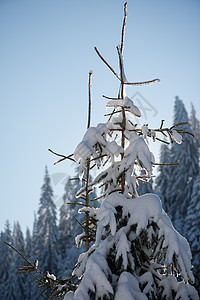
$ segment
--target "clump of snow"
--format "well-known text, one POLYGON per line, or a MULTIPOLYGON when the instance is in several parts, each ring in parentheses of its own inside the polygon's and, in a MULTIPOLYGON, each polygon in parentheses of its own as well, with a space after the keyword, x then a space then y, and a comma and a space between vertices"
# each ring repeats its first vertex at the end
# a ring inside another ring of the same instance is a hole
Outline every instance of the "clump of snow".
POLYGON ((173 139, 176 143, 181 144, 182 142, 182 137, 177 131, 173 129, 174 130, 170 130, 172 131, 170 132, 173 139))
POLYGON ((50 274, 48 270, 46 273, 47 278, 54 280, 56 280, 56 276, 54 274, 50 274))
POLYGON ((79 174, 80 178, 82 178, 84 174, 84 170, 87 163, 87 160, 91 158, 95 159, 95 161, 98 167, 100 167, 100 162, 99 157, 102 156, 109 156, 113 158, 115 156, 117 157, 119 154, 123 152, 123 148, 116 143, 116 141, 110 141, 112 142, 107 141, 105 136, 109 131, 109 129, 106 124, 102 123, 101 123, 96 126, 97 127, 92 127, 88 128, 82 140, 77 146, 74 152, 74 159, 78 162, 80 162, 79 174))
POLYGON ((144 293, 142 293, 139 287, 139 284, 137 280, 131 273, 127 272, 123 272, 120 276, 118 282, 116 294, 114 299, 116 300, 120 300, 125 299, 133 300, 137 299, 138 300, 148 300, 148 299, 144 293))
POLYGON ((74 300, 74 292, 71 291, 67 292, 67 293, 64 298, 64 300, 74 300))
POLYGON ((134 104, 132 100, 126 96, 125 99, 113 100, 112 100, 107 103, 107 107, 124 107, 126 110, 127 111, 131 113, 135 116, 137 117, 141 117, 141 113, 138 107, 135 105, 134 104))
POLYGON ((134 132, 125 131, 125 136, 129 139, 130 143, 124 153, 124 157, 122 161, 121 162, 120 169, 121 173, 123 170, 127 170, 130 168, 133 170, 136 158, 140 165, 146 169, 150 177, 152 173, 152 155, 147 144, 145 142, 143 138, 139 136, 134 132))
POLYGON ((177 291, 176 292, 176 295, 175 300, 197 300, 199 299, 198 294, 194 287, 187 283, 182 282, 178 282, 176 278, 174 276, 170 275, 166 276, 162 276, 162 278, 159 284, 159 286, 163 288, 162 297, 165 298, 165 297, 168 299, 174 299, 173 296, 173 292, 177 291))

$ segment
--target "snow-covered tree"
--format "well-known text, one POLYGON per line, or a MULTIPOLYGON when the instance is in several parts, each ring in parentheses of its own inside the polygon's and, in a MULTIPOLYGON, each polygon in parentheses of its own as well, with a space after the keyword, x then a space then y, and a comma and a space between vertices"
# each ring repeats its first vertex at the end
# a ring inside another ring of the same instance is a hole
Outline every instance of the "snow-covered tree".
POLYGON ((5 283, 8 282, 9 282, 11 273, 10 274, 13 253, 10 248, 5 245, 4 242, 5 241, 10 244, 12 243, 12 234, 9 221, 7 220, 5 224, 5 228, 4 232, 1 232, 0 254, 0 298, 3 299, 7 299, 3 296, 7 295, 5 293, 5 283))
MULTIPOLYGON (((22 300, 26 299, 25 296, 25 279, 24 275, 19 273, 18 267, 24 264, 24 262, 22 258, 15 252, 13 252, 12 256, 12 260, 10 263, 11 265, 9 269, 9 276, 5 283, 5 288, 4 297, 5 299, 22 300)), ((13 241, 14 247, 19 250, 18 251, 24 255, 25 255, 25 244, 23 235, 19 222, 14 223, 13 234, 13 241)))
POLYGON ((170 177, 170 173, 172 166, 167 166, 161 164, 170 164, 172 163, 171 158, 171 153, 169 148, 168 145, 163 143, 162 145, 161 143, 160 154, 160 162, 161 166, 158 167, 158 170, 159 174, 156 179, 156 192, 162 200, 163 206, 166 212, 170 212, 171 210, 172 203, 170 203, 169 193, 170 185, 169 187, 170 177))
MULTIPOLYGON (((175 230, 168 216, 162 208, 161 201, 157 195, 151 193, 138 196, 136 185, 137 179, 149 180, 152 175, 154 158, 146 142, 147 138, 157 139, 156 133, 163 132, 168 133, 171 141, 182 143, 179 127, 163 128, 162 123, 159 129, 152 130, 145 126, 139 128, 135 126, 134 119, 141 116, 139 109, 126 94, 126 87, 149 84, 159 81, 157 79, 142 83, 132 83, 128 81, 125 74, 123 54, 126 19, 127 13, 125 3, 121 43, 117 48, 119 60, 120 75, 109 65, 96 48, 96 52, 120 82, 120 88, 117 99, 108 97, 107 107, 113 109, 107 122, 93 127, 89 126, 82 140, 75 149, 74 158, 80 164, 79 175, 81 180, 85 173, 88 179, 91 160, 101 170, 97 177, 90 183, 87 179, 77 195, 81 199, 87 199, 87 195, 97 185, 103 188, 103 200, 99 209, 94 209, 87 200, 85 206, 79 211, 85 213, 88 218, 96 219, 97 223, 95 243, 90 243, 90 229, 83 232, 81 238, 91 244, 89 250, 79 256, 78 262, 72 274, 78 277, 80 282, 75 292, 71 291, 66 294, 65 299, 83 300, 96 299, 145 299, 198 299, 197 290, 190 284, 195 280, 191 270, 191 254, 189 245, 186 239, 175 230), (141 173, 145 170, 145 175, 141 173)), ((75 240, 79 244, 80 236, 75 240)))
POLYGON ((190 124, 192 132, 194 135, 194 139, 196 143, 198 150, 200 156, 200 122, 197 118, 196 115, 196 111, 193 104, 191 104, 191 109, 190 120, 190 124))
MULTIPOLYGON (((193 189, 190 202, 187 211, 187 215, 185 220, 186 228, 186 234, 191 246, 193 256, 193 260, 192 261, 194 265, 194 267, 198 274, 200 274, 200 174, 199 174, 196 179, 193 186, 193 189)), ((199 283, 200 285, 200 279, 197 275, 197 278, 196 276, 197 282, 196 286, 198 287, 200 293, 199 283)))
POLYGON ((57 265, 59 256, 58 249, 58 245, 57 240, 58 232, 56 212, 56 208, 55 204, 53 200, 53 191, 51 187, 49 173, 46 166, 44 179, 44 183, 41 189, 41 195, 38 212, 37 223, 36 227, 37 229, 37 236, 34 254, 36 259, 38 259, 40 267, 44 272, 48 271, 57 275, 57 265))
MULTIPOLYGON (((181 147, 175 143, 171 150, 171 161, 181 163, 177 166, 171 168, 169 186, 169 197, 171 205, 169 213, 171 213, 174 224, 177 230, 184 234, 184 220, 186 215, 192 192, 193 183, 199 171, 198 156, 198 150, 193 137, 189 135, 184 135, 184 141, 181 146, 181 147)), ((185 122, 187 123, 182 125, 178 127, 184 132, 191 132, 188 116, 187 112, 183 103, 177 96, 175 100, 174 113, 174 124, 185 122)))

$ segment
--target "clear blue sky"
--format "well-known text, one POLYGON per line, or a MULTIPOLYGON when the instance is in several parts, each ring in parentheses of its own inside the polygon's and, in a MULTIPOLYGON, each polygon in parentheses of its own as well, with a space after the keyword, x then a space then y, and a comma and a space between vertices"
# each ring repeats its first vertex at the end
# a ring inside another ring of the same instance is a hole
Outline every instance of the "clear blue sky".
MULTIPOLYGON (((55 193, 62 193, 63 186, 59 181, 59 173, 68 174, 72 172, 71 162, 65 162, 53 167, 55 157, 47 151, 48 147, 58 152, 68 154, 73 153, 75 146, 81 139, 86 129, 88 89, 87 91, 88 71, 93 68, 93 125, 106 120, 102 116, 106 112, 105 105, 106 101, 102 99, 101 95, 117 96, 118 82, 98 58, 93 48, 95 45, 116 70, 118 66, 116 47, 120 40, 124 1, 118 0, 85 1, 49 0, 0 0, 0 68, 1 140, 0 191, 1 197, 0 230, 4 228, 5 222, 8 218, 13 226, 14 219, 19 221, 24 231, 27 225, 32 229, 33 211, 37 211, 45 165, 49 167, 49 172, 55 179, 54 185, 55 193)), ((174 98, 177 94, 184 101, 188 112, 193 101, 200 119, 200 37, 200 0, 151 0, 129 0, 128 5, 128 16, 124 56, 127 76, 132 81, 141 81, 159 77, 162 82, 153 86, 127 89, 129 97, 138 92, 158 111, 155 117, 149 105, 148 122, 153 127, 159 126, 161 119, 165 119, 168 126, 172 123, 174 98)))

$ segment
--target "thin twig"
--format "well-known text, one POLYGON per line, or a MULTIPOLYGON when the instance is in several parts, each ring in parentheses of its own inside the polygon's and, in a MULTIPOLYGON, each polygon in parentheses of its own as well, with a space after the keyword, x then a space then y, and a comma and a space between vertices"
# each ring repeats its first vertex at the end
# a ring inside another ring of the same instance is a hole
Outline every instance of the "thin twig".
POLYGON ((119 98, 114 97, 110 97, 103 95, 101 96, 104 98, 110 100, 119 100, 119 98))
POLYGON ((151 185, 151 183, 140 178, 137 178, 138 180, 146 184, 147 184, 151 185))
POLYGON ((157 78, 152 80, 141 82, 131 82, 133 83, 129 82, 125 82, 124 84, 130 86, 140 86, 149 85, 155 83, 160 82, 160 79, 157 78))
MULTIPOLYGON (((83 203, 76 202, 72 203, 74 202, 70 202, 66 204, 70 204, 75 205, 85 206, 85 204, 83 203)), ((88 207, 92 208, 91 204, 90 206, 89 204, 88 207)))
POLYGON ((179 163, 165 163, 167 164, 163 163, 152 163, 153 165, 166 166, 173 166, 181 164, 179 163))
POLYGON ((88 113, 88 123, 87 128, 91 127, 90 126, 91 118, 91 104, 92 96, 91 83, 91 79, 93 72, 94 71, 90 70, 89 75, 88 90, 89 88, 89 98, 88 113))
POLYGON ((165 144, 169 145, 170 143, 166 141, 156 137, 156 141, 157 140, 164 143, 165 144))
POLYGON ((47 150, 57 156, 61 157, 63 158, 59 160, 54 163, 54 165, 55 165, 61 162, 62 161, 66 160, 67 159, 72 160, 70 161, 77 162, 72 158, 70 158, 74 155, 72 154, 71 154, 67 156, 57 153, 50 149, 47 150))
POLYGON ((161 122, 160 129, 162 129, 163 125, 165 120, 162 120, 161 122))
POLYGON ((11 248, 23 258, 32 268, 43 276, 45 277, 46 276, 42 271, 37 268, 32 264, 31 263, 31 262, 27 260, 25 256, 18 251, 15 247, 5 241, 3 242, 11 248))
POLYGON ((172 129, 173 129, 173 128, 178 126, 185 125, 188 123, 186 122, 182 122, 180 123, 175 124, 169 128, 172 129))
POLYGON ((121 53, 123 53, 124 45, 125 31, 126 24, 127 14, 127 1, 124 5, 124 16, 122 29, 121 42, 121 48, 120 46, 121 53))
POLYGON ((110 121, 115 112, 115 107, 110 115, 110 118, 109 116, 108 123, 110 121))
POLYGON ((104 63, 111 71, 117 78, 118 79, 120 80, 120 77, 119 76, 114 70, 107 62, 102 56, 96 47, 94 47, 94 48, 96 52, 100 58, 104 63))
MULTIPOLYGON (((76 180, 80 181, 80 178, 76 177, 78 178, 72 178, 68 179, 71 180, 69 181, 76 180)), ((82 177, 82 181, 86 182, 87 181, 83 178, 82 177)))
POLYGON ((106 196, 104 195, 106 194, 104 194, 100 196, 92 199, 89 201, 95 201, 100 199, 106 196))
POLYGON ((84 231, 85 229, 85 228, 78 220, 74 215, 73 217, 76 221, 82 228, 84 231))
POLYGON ((200 278, 200 274, 193 268, 195 267, 192 268, 195 274, 200 278))

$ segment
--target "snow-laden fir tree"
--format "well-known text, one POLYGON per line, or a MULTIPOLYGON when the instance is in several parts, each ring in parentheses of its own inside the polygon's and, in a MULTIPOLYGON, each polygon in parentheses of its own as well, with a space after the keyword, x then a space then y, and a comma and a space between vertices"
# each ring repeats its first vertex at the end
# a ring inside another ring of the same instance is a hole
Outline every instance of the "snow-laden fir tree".
POLYGON ((7 220, 5 224, 5 227, 4 232, 1 232, 0 254, 0 299, 6 299, 5 297, 6 293, 5 286, 6 281, 8 283, 11 278, 10 279, 11 273, 11 266, 13 254, 12 250, 4 244, 4 241, 6 241, 11 244, 12 242, 12 234, 9 221, 7 220))
POLYGON ((160 162, 161 166, 158 167, 159 174, 156 179, 156 185, 155 190, 157 195, 158 194, 162 201, 165 211, 169 213, 171 209, 172 203, 170 203, 169 193, 170 185, 169 187, 170 179, 170 173, 172 166, 162 166, 162 164, 169 164, 172 162, 171 157, 171 153, 169 148, 167 144, 162 143, 160 149, 160 162))
MULTIPOLYGON (((70 291, 65 295, 65 299, 83 300, 96 299, 145 299, 172 299, 199 299, 196 289, 191 285, 195 280, 191 270, 191 253, 188 241, 175 230, 168 216, 162 208, 161 201, 157 195, 151 193, 138 196, 136 188, 136 183, 139 178, 149 180, 152 175, 154 158, 146 142, 146 138, 151 138, 156 141, 158 133, 168 133, 171 140, 181 144, 182 139, 178 125, 170 128, 163 128, 163 121, 159 129, 152 130, 145 126, 139 128, 135 125, 135 118, 142 116, 139 109, 126 94, 126 87, 153 83, 159 80, 140 83, 132 83, 128 81, 125 74, 123 54, 126 19, 127 13, 125 3, 121 43, 117 48, 120 70, 119 74, 108 64, 96 48, 96 52, 120 82, 120 88, 117 98, 108 98, 107 107, 113 109, 107 122, 98 124, 97 126, 88 128, 82 140, 75 149, 74 158, 80 165, 80 178, 90 170, 90 161, 101 170, 98 176, 90 183, 84 181, 84 185, 76 195, 84 200, 96 185, 103 187, 103 200, 99 209, 95 209, 87 203, 79 212, 85 212, 89 218, 96 219, 97 223, 95 243, 91 243, 89 250, 79 256, 78 262, 72 274, 78 277, 80 282, 75 292, 70 291), (141 173, 145 170, 145 176, 141 173)), ((89 231, 84 230, 82 235, 87 243, 89 231)), ((81 240, 77 239, 77 243, 81 240)))
MULTIPOLYGON (((28 226, 26 231, 25 246, 25 255, 28 260, 30 261, 34 260, 32 259, 33 249, 33 240, 29 229, 28 226)), ((29 276, 28 275, 25 279, 25 299, 30 300, 34 300, 35 298, 35 293, 34 286, 32 278, 29 276)), ((35 287, 36 290, 38 288, 36 287, 35 287)), ((16 268, 18 267, 20 266, 16 266, 16 268)))
MULTIPOLYGON (((12 255, 12 259, 10 263, 9 274, 9 276, 5 283, 5 286, 4 299, 22 300, 26 299, 25 290, 25 279, 24 275, 19 273, 18 268, 18 266, 20 266, 24 264, 24 262, 22 258, 15 251, 12 255)), ((25 255, 25 244, 23 235, 19 222, 14 223, 13 234, 13 241, 14 247, 19 250, 18 251, 24 255, 25 255)))
POLYGON ((197 118, 196 115, 196 111, 193 104, 191 104, 191 109, 190 120, 190 124, 192 132, 194 135, 194 139, 198 149, 199 154, 200 156, 200 122, 197 118))
POLYGON ((45 172, 44 183, 42 187, 42 191, 38 213, 37 224, 37 245, 38 249, 36 249, 36 255, 38 250, 37 258, 42 264, 42 269, 47 270, 51 273, 57 274, 57 269, 58 253, 57 242, 58 230, 56 220, 57 222, 56 212, 56 208, 55 204, 53 200, 53 192, 51 186, 50 179, 47 168, 46 166, 45 172))
MULTIPOLYGON (((56 208, 55 204, 53 200, 53 190, 52 190, 50 177, 48 173, 47 166, 45 169, 44 183, 41 189, 41 194, 39 206, 38 213, 34 230, 36 231, 33 236, 35 243, 33 246, 33 250, 32 257, 36 258, 39 262, 39 268, 45 272, 49 272, 49 274, 53 274, 57 277, 57 265, 59 260, 58 241, 57 242, 58 234, 58 228, 57 223, 56 208)), ((41 291, 38 289, 36 290, 34 285, 33 290, 35 290, 35 298, 40 299, 48 299, 46 295, 41 296, 40 293, 41 291)))
MULTIPOLYGON (((175 166, 170 170, 169 193, 169 201, 171 205, 169 213, 171 214, 174 225, 177 230, 184 234, 184 228, 185 218, 187 211, 188 206, 190 202, 194 181, 199 171, 198 154, 196 143, 191 135, 184 135, 183 142, 181 147, 175 143, 171 148, 171 161, 181 163, 177 166, 175 166)), ((174 124, 184 122, 188 122, 178 127, 184 132, 191 132, 188 115, 182 100, 181 101, 177 96, 175 100, 174 113, 174 124)))
MULTIPOLYGON (((193 258, 192 262, 197 273, 200 274, 200 174, 199 174, 196 179, 193 186, 193 189, 190 202, 187 211, 187 215, 185 220, 186 228, 186 235, 190 243, 191 248, 192 250, 193 258)), ((199 284, 200 284, 200 280, 199 276, 196 276, 196 286, 200 293, 200 289, 199 284)))

